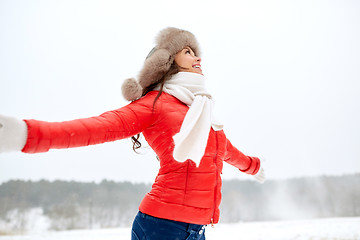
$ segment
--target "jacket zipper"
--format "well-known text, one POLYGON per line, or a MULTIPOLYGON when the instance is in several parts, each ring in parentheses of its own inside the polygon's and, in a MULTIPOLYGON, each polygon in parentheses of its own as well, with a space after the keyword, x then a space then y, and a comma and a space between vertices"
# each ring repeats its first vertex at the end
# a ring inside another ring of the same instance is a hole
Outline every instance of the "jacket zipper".
POLYGON ((216 147, 215 155, 214 156, 214 163, 216 170, 216 179, 214 193, 214 204, 212 216, 210 222, 212 227, 214 227, 214 217, 216 209, 216 203, 217 193, 218 177, 218 169, 217 162, 218 148, 218 136, 216 131, 215 130, 216 147))
POLYGON ((188 186, 187 183, 188 185, 189 170, 190 161, 187 161, 187 168, 186 172, 185 187, 183 202, 183 204, 184 204, 186 193, 187 195, 187 190, 188 186))

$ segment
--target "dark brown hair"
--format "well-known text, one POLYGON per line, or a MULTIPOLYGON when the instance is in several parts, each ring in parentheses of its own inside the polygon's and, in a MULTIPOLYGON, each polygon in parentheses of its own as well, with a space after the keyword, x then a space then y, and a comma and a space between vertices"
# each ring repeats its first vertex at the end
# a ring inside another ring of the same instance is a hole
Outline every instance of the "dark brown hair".
MULTIPOLYGON (((179 72, 179 67, 174 61, 169 70, 160 80, 150 85, 143 89, 142 97, 143 96, 144 96, 148 93, 154 90, 155 87, 160 86, 160 88, 159 92, 155 98, 153 104, 153 110, 154 110, 156 102, 161 95, 163 91, 163 89, 165 82, 171 78, 171 76, 179 72)), ((142 145, 140 141, 139 142, 140 134, 135 135, 137 136, 132 136, 131 138, 133 145, 133 150, 136 152, 137 149, 141 148, 142 145)))

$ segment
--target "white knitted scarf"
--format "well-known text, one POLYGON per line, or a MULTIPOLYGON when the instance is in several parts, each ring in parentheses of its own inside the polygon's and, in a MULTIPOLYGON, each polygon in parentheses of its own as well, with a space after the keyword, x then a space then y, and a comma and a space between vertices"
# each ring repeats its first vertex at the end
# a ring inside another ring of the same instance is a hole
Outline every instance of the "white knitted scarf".
POLYGON ((164 85, 163 91, 175 97, 190 107, 184 119, 180 129, 180 132, 173 136, 175 146, 173 155, 175 160, 180 162, 184 162, 189 159, 195 162, 198 167, 205 152, 206 147, 211 126, 216 131, 222 130, 223 126, 214 119, 212 112, 213 108, 213 101, 211 95, 205 90, 205 79, 203 75, 189 72, 180 72, 173 75, 171 79, 167 80, 164 85))

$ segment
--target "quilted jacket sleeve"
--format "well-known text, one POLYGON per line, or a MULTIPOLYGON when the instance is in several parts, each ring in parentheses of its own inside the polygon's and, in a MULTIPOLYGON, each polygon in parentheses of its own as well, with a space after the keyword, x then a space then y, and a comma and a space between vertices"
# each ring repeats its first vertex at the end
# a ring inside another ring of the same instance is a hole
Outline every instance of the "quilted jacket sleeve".
POLYGON ((255 175, 259 170, 260 166, 260 162, 259 158, 255 157, 246 156, 236 148, 233 146, 229 140, 227 140, 227 144, 226 150, 225 161, 239 169, 239 170, 248 174, 255 175))
POLYGON ((153 97, 146 96, 138 100, 129 104, 122 108, 104 113, 99 116, 94 117, 61 122, 47 122, 35 120, 25 120, 28 128, 28 134, 27 143, 21 152, 30 153, 46 152, 50 149, 56 149, 77 147, 98 144, 113 141, 130 137, 139 133, 152 124, 156 116, 156 113, 153 108, 153 97))

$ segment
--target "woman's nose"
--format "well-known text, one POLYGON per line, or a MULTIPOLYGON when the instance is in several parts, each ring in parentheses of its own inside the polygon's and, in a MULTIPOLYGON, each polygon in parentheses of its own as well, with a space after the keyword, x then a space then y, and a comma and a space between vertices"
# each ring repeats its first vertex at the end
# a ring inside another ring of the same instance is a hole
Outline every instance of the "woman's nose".
POLYGON ((196 57, 196 62, 199 62, 200 63, 202 59, 200 57, 196 57))

